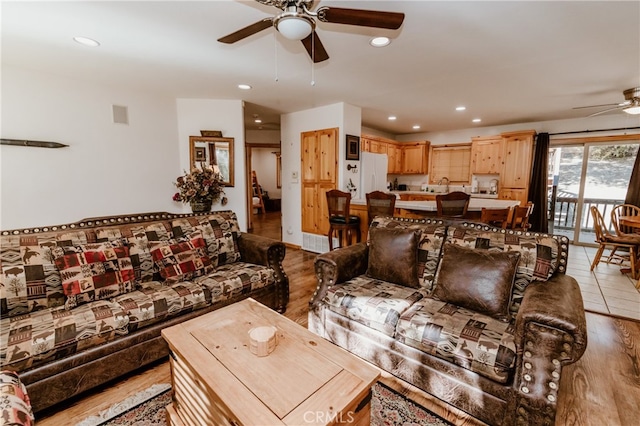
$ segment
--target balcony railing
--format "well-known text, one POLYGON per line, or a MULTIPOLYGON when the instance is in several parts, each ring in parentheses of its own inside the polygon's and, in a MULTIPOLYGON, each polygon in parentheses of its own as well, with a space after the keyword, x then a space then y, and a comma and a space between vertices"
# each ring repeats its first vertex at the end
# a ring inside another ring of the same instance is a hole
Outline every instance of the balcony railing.
MULTIPOLYGON (((551 203, 554 230, 565 230, 576 229, 577 209, 578 198, 573 196, 560 196, 555 199, 555 203, 551 203)), ((580 229, 587 231, 593 231, 593 219, 590 210, 591 206, 596 206, 602 215, 606 225, 611 232, 615 232, 611 221, 611 217, 610 213, 615 206, 620 204, 624 204, 624 200, 617 199, 584 198, 584 208, 581 219, 581 224, 580 229)))

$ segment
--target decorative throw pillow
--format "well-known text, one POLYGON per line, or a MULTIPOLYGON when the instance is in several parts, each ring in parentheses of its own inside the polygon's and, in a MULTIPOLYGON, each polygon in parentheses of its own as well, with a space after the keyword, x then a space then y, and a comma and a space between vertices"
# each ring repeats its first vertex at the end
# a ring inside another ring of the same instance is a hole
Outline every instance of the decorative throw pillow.
POLYGON ((188 280, 211 272, 212 268, 210 260, 207 254, 205 243, 200 232, 195 232, 187 238, 178 241, 162 242, 150 242, 151 255, 163 279, 168 283, 188 280))
POLYGON ((367 275, 373 278, 409 287, 416 288, 420 287, 417 274, 417 247, 420 235, 420 231, 413 229, 391 228, 376 228, 370 229, 370 238, 368 264, 367 275))
POLYGON ((115 241, 87 244, 74 246, 54 247, 52 253, 56 266, 60 272, 63 291, 67 298, 66 304, 67 308, 72 308, 80 304, 96 300, 108 299, 117 295, 133 291, 135 276, 131 260, 129 256, 129 248, 119 240, 115 241))
POLYGON ((504 252, 494 252, 470 249, 451 244, 446 244, 433 295, 437 299, 504 321, 510 321, 509 306, 513 284, 520 253, 512 251, 504 252))

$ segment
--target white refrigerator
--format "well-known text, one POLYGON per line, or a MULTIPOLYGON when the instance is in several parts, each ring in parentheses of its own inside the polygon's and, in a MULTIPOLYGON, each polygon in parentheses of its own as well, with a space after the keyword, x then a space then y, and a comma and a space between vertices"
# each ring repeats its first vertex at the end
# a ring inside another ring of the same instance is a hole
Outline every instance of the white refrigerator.
POLYGON ((359 195, 361 199, 365 198, 366 194, 376 190, 386 192, 388 191, 387 173, 388 165, 388 157, 386 154, 382 154, 366 152, 361 152, 361 162, 360 167, 361 171, 360 176, 360 190, 359 195))

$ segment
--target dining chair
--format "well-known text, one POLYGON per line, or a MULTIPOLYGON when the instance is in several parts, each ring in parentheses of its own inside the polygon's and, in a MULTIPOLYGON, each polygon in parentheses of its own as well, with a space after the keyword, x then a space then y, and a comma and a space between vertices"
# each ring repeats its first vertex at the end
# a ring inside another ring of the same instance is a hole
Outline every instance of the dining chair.
POLYGON ((328 234, 330 251, 333 250, 333 234, 337 231, 339 247, 342 247, 343 236, 346 236, 347 245, 351 245, 354 230, 356 234, 356 241, 360 242, 361 238, 360 225, 360 218, 350 214, 350 207, 351 195, 349 192, 345 192, 335 189, 326 192, 326 196, 329 216, 329 229, 328 234), (342 234, 346 231, 345 235, 342 234))
POLYGON ((455 191, 445 194, 440 194, 436 195, 436 199, 437 215, 441 217, 448 217, 461 218, 466 215, 471 195, 460 191, 455 191))
POLYGON ((598 265, 601 260, 602 255, 605 249, 611 250, 605 263, 610 263, 615 258, 622 260, 627 261, 626 256, 616 254, 617 249, 623 248, 629 250, 629 256, 628 260, 630 264, 632 277, 636 277, 636 268, 638 249, 638 239, 631 236, 620 236, 611 234, 607 228, 602 215, 595 205, 590 208, 594 223, 594 229, 596 236, 596 242, 599 246, 591 265, 591 272, 598 265))
POLYGON ((512 221, 512 217, 514 209, 511 207, 500 209, 492 209, 483 207, 481 212, 481 216, 480 221, 487 224, 504 229, 511 225, 512 221))
POLYGON ((365 195, 367 204, 368 221, 369 225, 376 216, 393 216, 395 209, 396 195, 391 193, 387 193, 380 191, 373 191, 365 195))
POLYGON ((528 221, 534 207, 534 203, 530 201, 526 205, 522 206, 515 206, 514 209, 510 226, 509 227, 516 230, 526 231, 532 226, 528 221))
POLYGON ((619 216, 640 216, 640 208, 634 205, 628 204, 622 204, 620 205, 616 205, 611 212, 611 221, 614 227, 616 234, 620 236, 625 236, 629 235, 634 236, 638 236, 640 239, 640 234, 638 234, 638 230, 632 227, 621 224, 619 220, 619 216))

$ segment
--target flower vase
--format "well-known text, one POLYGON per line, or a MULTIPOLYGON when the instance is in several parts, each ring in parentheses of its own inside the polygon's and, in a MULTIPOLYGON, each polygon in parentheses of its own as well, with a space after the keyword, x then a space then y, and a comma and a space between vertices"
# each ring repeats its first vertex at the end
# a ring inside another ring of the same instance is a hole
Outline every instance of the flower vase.
POLYGON ((204 200, 198 201, 194 200, 190 202, 190 205, 193 213, 210 212, 212 207, 212 200, 204 200))

